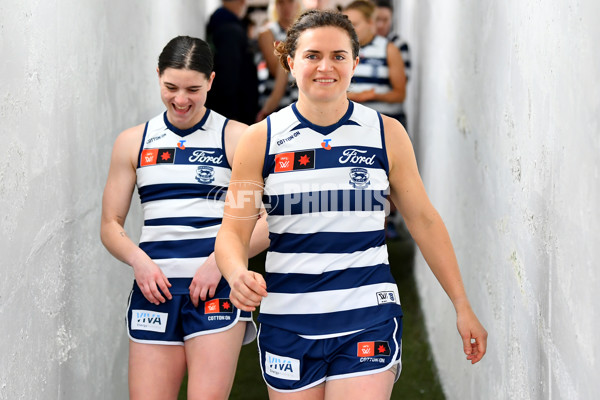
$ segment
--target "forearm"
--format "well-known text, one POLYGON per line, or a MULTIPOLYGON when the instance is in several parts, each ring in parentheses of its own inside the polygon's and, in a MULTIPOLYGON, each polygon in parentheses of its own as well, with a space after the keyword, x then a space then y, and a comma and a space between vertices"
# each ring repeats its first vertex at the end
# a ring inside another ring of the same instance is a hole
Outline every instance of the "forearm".
POLYGON ((266 214, 263 214, 261 218, 257 222, 253 231, 250 241, 248 254, 250 258, 251 258, 259 254, 269 247, 270 242, 269 237, 268 225, 266 221, 266 214))
POLYGON ((466 307, 470 308, 470 306, 464 287, 454 250, 447 230, 442 220, 437 211, 433 210, 427 215, 421 215, 418 222, 407 220, 406 223, 413 237, 431 270, 452 302, 457 312, 466 307))
POLYGON ((404 102, 406 95, 406 90, 396 89, 398 90, 392 90, 385 93, 374 93, 373 101, 385 102, 390 103, 400 103, 404 102))
POLYGON ((223 276, 229 282, 236 271, 243 269, 247 270, 248 266, 249 245, 240 240, 239 236, 226 230, 221 229, 217 236, 215 244, 215 257, 217 265, 223 276))
POLYGON ((117 259, 133 267, 142 258, 148 258, 144 251, 139 248, 127 235, 122 225, 115 221, 110 222, 103 222, 101 228, 101 241, 108 251, 117 259))

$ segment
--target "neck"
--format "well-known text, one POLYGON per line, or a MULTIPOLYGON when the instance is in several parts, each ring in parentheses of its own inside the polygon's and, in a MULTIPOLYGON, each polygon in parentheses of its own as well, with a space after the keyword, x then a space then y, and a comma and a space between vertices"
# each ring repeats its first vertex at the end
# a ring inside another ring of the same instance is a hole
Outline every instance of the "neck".
POLYGON ((225 0, 227 1, 223 1, 223 7, 235 14, 240 19, 244 16, 242 15, 244 10, 245 0, 225 0))
POLYGON ((322 102, 307 101, 300 96, 296 104, 298 110, 302 116, 315 125, 323 126, 327 126, 335 124, 344 116, 348 109, 349 102, 346 96, 342 96, 337 102, 322 102))
POLYGON ((363 41, 359 41, 359 45, 362 46, 369 44, 374 38, 375 38, 376 34, 373 34, 371 35, 363 41))

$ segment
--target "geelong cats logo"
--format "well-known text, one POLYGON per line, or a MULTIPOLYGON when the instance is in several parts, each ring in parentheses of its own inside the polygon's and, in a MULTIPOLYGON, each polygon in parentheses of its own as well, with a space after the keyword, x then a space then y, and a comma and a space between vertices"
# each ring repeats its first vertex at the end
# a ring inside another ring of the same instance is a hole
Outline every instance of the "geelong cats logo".
POLYGON ((211 166, 199 166, 197 169, 196 173, 196 177, 195 177, 198 182, 204 184, 208 184, 212 183, 215 179, 214 177, 215 173, 214 168, 211 166))
POLYGON ((366 168, 356 167, 350 169, 350 179, 349 183, 356 189, 365 189, 370 183, 368 170, 366 168))

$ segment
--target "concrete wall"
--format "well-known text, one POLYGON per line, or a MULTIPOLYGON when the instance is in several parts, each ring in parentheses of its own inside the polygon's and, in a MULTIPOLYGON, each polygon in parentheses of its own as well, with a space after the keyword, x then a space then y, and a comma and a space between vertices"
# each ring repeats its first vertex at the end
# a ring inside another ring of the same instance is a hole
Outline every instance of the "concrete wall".
POLYGON ((417 261, 416 275, 436 364, 448 399, 593 399, 600 395, 600 357, 598 305, 600 301, 600 273, 596 264, 600 256, 599 180, 600 166, 600 94, 597 77, 600 70, 599 24, 600 3, 595 0, 566 1, 445 1, 403 0, 399 20, 402 31, 412 45, 414 71, 409 94, 410 126, 414 133, 420 169, 429 194, 447 224, 454 243, 468 293, 475 310, 489 332, 488 354, 481 363, 473 367, 464 360, 453 308, 421 257, 417 261))
MULTIPOLYGON (((57 1, 24 0, 0 3, 0 109, 2 145, 0 151, 0 399, 127 399, 127 341, 124 320, 124 311, 133 276, 130 268, 113 259, 102 246, 99 239, 101 196, 107 173, 112 145, 118 133, 129 126, 143 122, 162 110, 155 69, 158 55, 168 40, 179 34, 204 36, 204 16, 202 2, 188 0, 175 2, 155 0, 119 1, 115 0, 57 1)), ((140 223, 139 200, 134 198, 135 209, 127 228, 137 238, 140 223)))

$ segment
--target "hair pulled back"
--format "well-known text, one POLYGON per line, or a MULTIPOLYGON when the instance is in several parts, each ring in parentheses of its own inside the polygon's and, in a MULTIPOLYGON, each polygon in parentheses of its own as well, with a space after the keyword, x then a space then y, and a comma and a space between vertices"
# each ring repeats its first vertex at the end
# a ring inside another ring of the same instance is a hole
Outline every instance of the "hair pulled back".
POLYGON ((177 36, 168 42, 159 56, 158 61, 158 68, 160 76, 168 68, 193 70, 202 73, 208 78, 213 70, 213 56, 209 46, 206 42, 201 39, 188 36, 177 36))
POLYGON ((301 14, 287 32, 286 40, 277 43, 275 47, 275 52, 281 64, 286 71, 291 71, 287 61, 289 55, 292 59, 295 55, 298 41, 301 34, 307 30, 322 27, 336 27, 346 31, 351 42, 353 59, 358 56, 360 47, 357 35, 349 19, 344 15, 337 11, 327 10, 308 10, 301 14))
POLYGON ((369 0, 354 0, 343 8, 343 11, 351 10, 355 10, 359 12, 364 16, 366 20, 372 19, 376 10, 377 5, 369 0))

